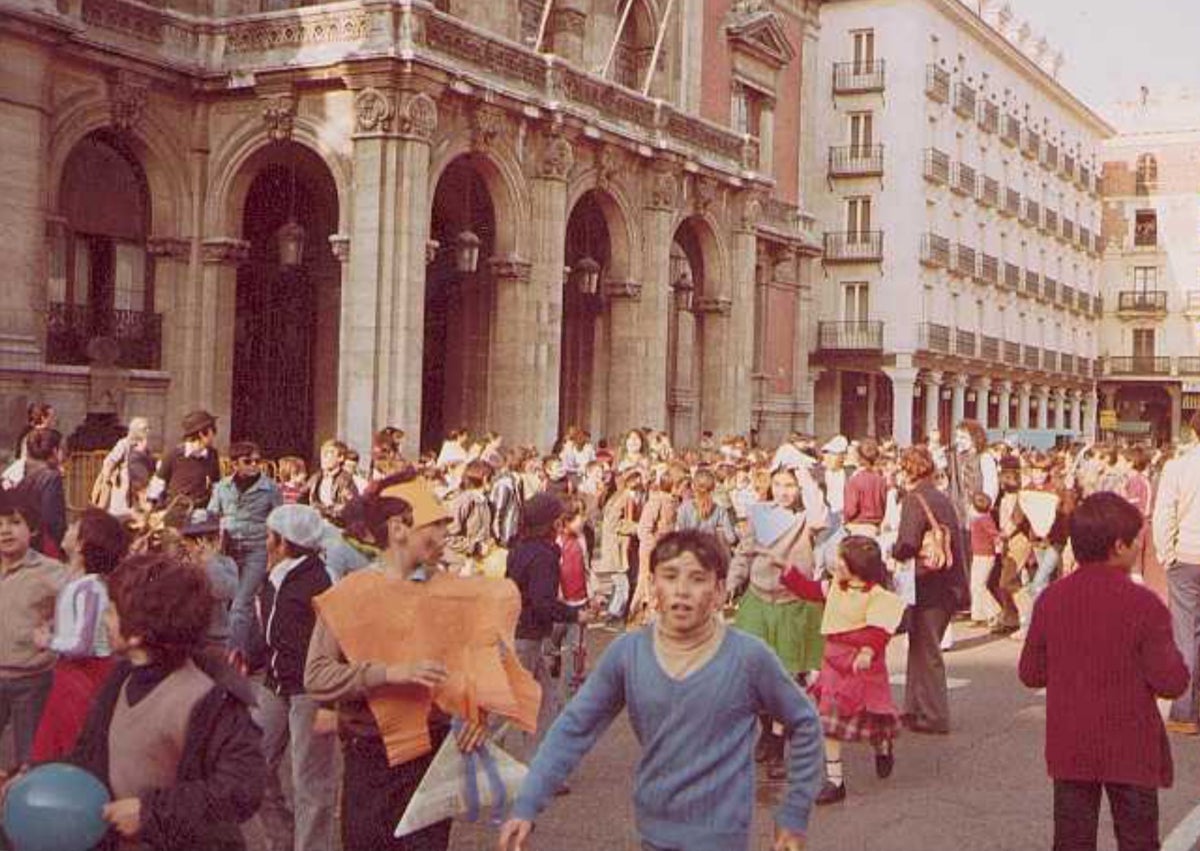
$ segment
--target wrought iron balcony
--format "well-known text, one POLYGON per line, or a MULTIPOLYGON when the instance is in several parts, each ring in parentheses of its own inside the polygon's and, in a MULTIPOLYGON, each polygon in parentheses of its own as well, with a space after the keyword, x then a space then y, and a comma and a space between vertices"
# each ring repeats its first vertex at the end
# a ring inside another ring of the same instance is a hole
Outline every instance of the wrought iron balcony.
POLYGON ((1167 310, 1167 292, 1163 290, 1140 290, 1136 291, 1121 291, 1118 295, 1118 311, 1122 313, 1149 314, 1164 314, 1167 310))
POLYGON ((1042 370, 1048 372, 1057 372, 1059 367, 1059 353, 1045 348, 1042 352, 1042 370))
POLYGON ((924 165, 924 178, 932 182, 943 185, 949 182, 951 171, 951 163, 949 155, 937 148, 930 148, 925 150, 924 165))
POLYGON ((977 259, 977 255, 974 248, 961 244, 957 244, 955 251, 954 264, 950 272, 966 277, 972 278, 976 275, 977 259))
POLYGON ((845 177, 870 177, 883 175, 884 157, 883 145, 852 145, 846 146, 830 147, 828 173, 830 178, 845 177))
POLYGON ((1039 157, 1041 148, 1041 137, 1039 133, 1028 127, 1025 127, 1022 135, 1021 146, 1021 153, 1026 157, 1030 159, 1036 159, 1039 157))
POLYGON ((1059 153, 1057 145, 1047 141, 1043 146, 1040 159, 1041 165, 1048 170, 1052 172, 1057 171, 1059 163, 1059 153))
POLYGON ((951 189, 958 194, 971 197, 975 195, 977 188, 977 175, 974 168, 964 163, 960 162, 954 165, 951 189))
POLYGON ((1061 289, 1061 301, 1064 306, 1074 311, 1078 306, 1076 289, 1070 285, 1064 284, 1061 289))
POLYGON ((1061 221, 1061 226, 1059 236, 1062 240, 1069 244, 1075 243, 1076 226, 1073 220, 1064 217, 1061 221))
POLYGON ((930 99, 943 104, 949 100, 950 88, 950 74, 946 69, 934 64, 927 65, 925 93, 930 99))
POLYGON ((883 321, 864 321, 836 322, 820 321, 818 325, 818 349, 826 351, 881 351, 883 347, 883 321))
POLYGON ((97 337, 109 337, 116 341, 119 351, 117 365, 128 369, 159 369, 161 362, 161 315, 152 312, 125 310, 95 310, 87 306, 53 302, 48 305, 46 323, 47 345, 47 362, 56 364, 85 365, 91 362, 87 350, 90 342, 97 337))
POLYGON ((1022 197, 1019 191, 1009 188, 1005 192, 1004 204, 1000 211, 1002 215, 1010 217, 1019 217, 1022 209, 1022 197))
POLYGON ((1004 265, 1004 274, 1002 280, 1001 286, 1012 291, 1018 291, 1021 285, 1021 271, 1019 266, 1015 264, 1006 262, 1004 265))
POLYGON ((976 91, 972 86, 959 81, 954 88, 954 98, 953 109, 960 116, 966 118, 974 118, 976 114, 976 91))
POLYGON ((1043 300, 1053 303, 1057 299, 1058 291, 1058 285, 1057 280, 1046 275, 1043 279, 1042 289, 1040 295, 1043 300))
POLYGON ((1179 357, 1177 361, 1178 367, 1178 371, 1179 375, 1194 376, 1200 375, 1200 357, 1194 356, 1179 357))
POLYGON ((979 128, 985 132, 992 133, 998 132, 999 126, 999 108, 995 103, 985 100, 981 100, 978 115, 977 121, 979 128))
POLYGON ((1021 137, 1021 122, 1018 116, 1007 114, 1003 116, 1001 124, 1001 139, 1003 143, 1011 147, 1016 147, 1020 145, 1021 137))
POLYGON ((1092 307, 1092 314, 1096 317, 1102 316, 1104 309, 1103 298, 1099 295, 1094 295, 1091 297, 1092 307))
POLYGON ((995 179, 985 175, 979 180, 979 190, 978 199, 981 204, 985 206, 994 207, 998 206, 1000 202, 1000 189, 999 182, 995 179))
POLYGON ((934 267, 949 267, 951 256, 951 243, 947 238, 931 233, 925 233, 922 238, 920 259, 922 264, 934 267))
POLYGON ((1150 356, 1119 356, 1108 358, 1106 362, 1107 374, 1115 376, 1154 376, 1169 375, 1171 371, 1171 361, 1170 357, 1150 356))
POLYGON ((986 335, 981 336, 979 356, 982 360, 993 362, 999 362, 1001 355, 1001 341, 997 338, 986 335))
POLYGON ((1041 225, 1043 232, 1053 236, 1057 236, 1059 227, 1058 224, 1058 213, 1050 208, 1045 208, 1041 225))
POLYGON ((1060 173, 1063 178, 1069 181, 1075 180, 1076 174, 1076 158, 1070 154, 1064 154, 1062 161, 1062 165, 1060 173))
POLYGON ((1024 345, 1022 352, 1022 363, 1026 368, 1035 369, 1040 368, 1040 351, 1038 347, 1029 345, 1024 345))
POLYGON ((885 90, 885 64, 883 60, 867 61, 835 62, 833 66, 833 94, 850 94, 880 92, 885 90))
POLYGON ((1041 208, 1039 204, 1031 199, 1027 198, 1025 200, 1022 218, 1023 223, 1032 227, 1040 227, 1041 221, 1041 208))
POLYGON ((1081 250, 1090 251, 1093 243, 1091 230, 1087 226, 1080 225, 1078 235, 1078 246, 1081 250))
POLYGON ((1075 359, 1075 355, 1068 353, 1062 353, 1060 357, 1060 369, 1065 374, 1073 374, 1076 368, 1075 359))
POLYGON ((1026 270, 1024 277, 1024 284, 1022 292, 1027 295, 1035 298, 1039 297, 1041 289, 1041 278, 1039 273, 1031 270, 1026 270))
POLYGON ((977 338, 973 331, 957 329, 954 336, 955 340, 955 354, 962 357, 968 357, 975 358, 977 354, 976 342, 977 338))
POLYGON ((1003 357, 1005 365, 1014 366, 1020 366, 1020 361, 1021 351, 1020 344, 1009 341, 1005 341, 1003 347, 1003 357))
POLYGON ((883 231, 851 231, 849 232, 827 232, 824 236, 824 263, 842 263, 881 262, 883 258, 883 231))
POLYGON ((997 285, 999 276, 999 262, 997 257, 985 253, 980 256, 979 271, 979 280, 986 284, 997 285))
POLYGON ((951 335, 949 326, 935 323, 921 323, 919 327, 919 340, 918 347, 922 350, 936 353, 951 354, 951 335))

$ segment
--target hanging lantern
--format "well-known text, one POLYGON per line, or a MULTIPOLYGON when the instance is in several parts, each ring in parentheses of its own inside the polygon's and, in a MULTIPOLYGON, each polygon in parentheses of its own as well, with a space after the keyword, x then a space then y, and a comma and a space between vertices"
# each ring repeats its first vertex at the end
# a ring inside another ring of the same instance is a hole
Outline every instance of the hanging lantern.
POLYGON ((686 267, 681 273, 675 282, 673 287, 677 309, 681 311, 690 311, 693 303, 694 288, 690 272, 686 267))
POLYGON ((280 227, 276 233, 279 255, 280 266, 284 268, 293 268, 302 266, 305 237, 305 229, 292 218, 280 227))
POLYGON ((468 228, 459 233, 456 243, 456 270, 462 274, 472 274, 477 271, 480 251, 481 240, 473 231, 468 228))
POLYGON ((586 256, 575 264, 573 272, 579 292, 584 295, 594 295, 598 292, 601 269, 600 264, 590 256, 586 256))

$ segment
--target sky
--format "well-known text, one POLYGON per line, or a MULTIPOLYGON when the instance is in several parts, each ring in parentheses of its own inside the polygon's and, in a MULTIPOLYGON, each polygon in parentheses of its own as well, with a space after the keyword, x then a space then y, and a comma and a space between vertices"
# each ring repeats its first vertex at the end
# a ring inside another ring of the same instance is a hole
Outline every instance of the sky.
POLYGON ((1059 79, 1087 104, 1107 118, 1112 102, 1135 100, 1143 84, 1153 92, 1184 87, 1200 91, 1200 4, 1195 0, 1009 0, 1016 15, 1028 20, 1035 33, 1042 33, 1053 47, 1065 52, 1065 64, 1059 79))

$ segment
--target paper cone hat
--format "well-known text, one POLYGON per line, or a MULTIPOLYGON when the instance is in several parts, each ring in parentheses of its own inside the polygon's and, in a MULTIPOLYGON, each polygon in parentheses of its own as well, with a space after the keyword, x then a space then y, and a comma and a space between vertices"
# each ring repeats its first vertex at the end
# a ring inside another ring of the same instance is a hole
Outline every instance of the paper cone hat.
POLYGON ((430 485, 424 478, 418 478, 386 488, 380 493, 380 497, 402 499, 412 507, 413 515, 413 528, 417 529, 431 524, 450 520, 451 516, 430 485))

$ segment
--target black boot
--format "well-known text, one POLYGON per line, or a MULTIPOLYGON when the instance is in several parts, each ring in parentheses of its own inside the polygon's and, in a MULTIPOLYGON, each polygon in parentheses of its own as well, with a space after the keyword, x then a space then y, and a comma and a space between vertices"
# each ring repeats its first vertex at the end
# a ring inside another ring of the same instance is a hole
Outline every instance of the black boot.
POLYGON ((886 779, 891 776, 894 768, 894 760, 893 743, 889 741, 881 746, 876 752, 875 757, 875 765, 877 776, 881 779, 886 779))
POLYGON ((832 781, 826 780, 820 792, 815 801, 817 806, 827 805, 841 802, 845 800, 847 794, 846 785, 844 781, 838 784, 833 783, 832 781))

